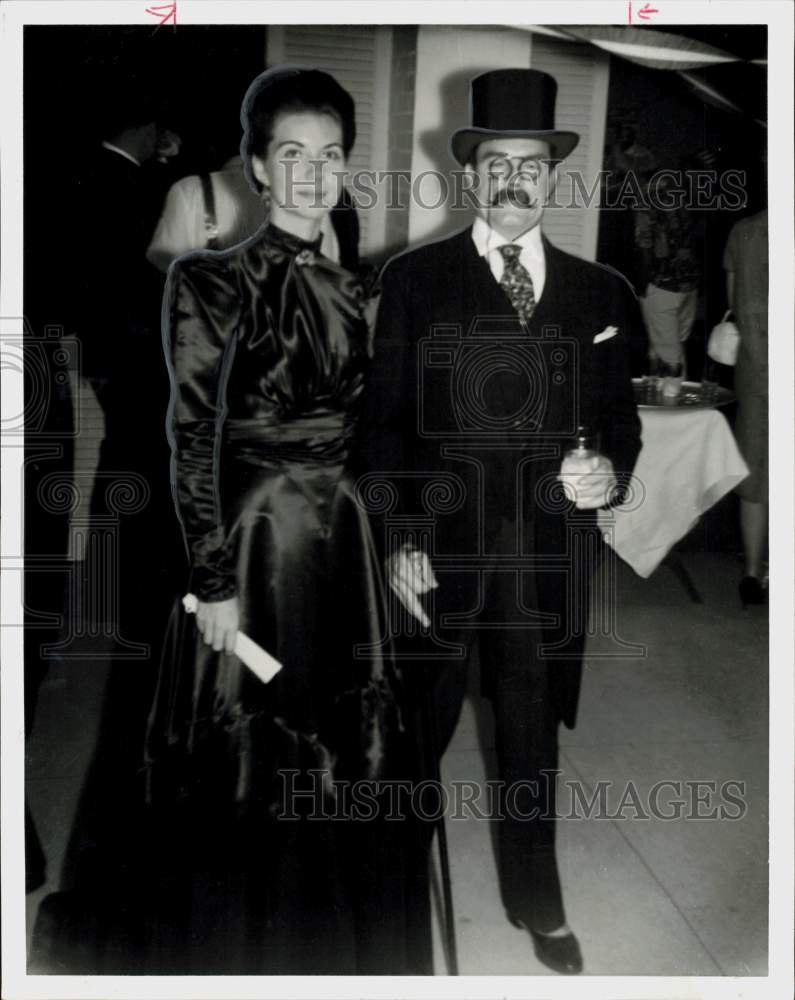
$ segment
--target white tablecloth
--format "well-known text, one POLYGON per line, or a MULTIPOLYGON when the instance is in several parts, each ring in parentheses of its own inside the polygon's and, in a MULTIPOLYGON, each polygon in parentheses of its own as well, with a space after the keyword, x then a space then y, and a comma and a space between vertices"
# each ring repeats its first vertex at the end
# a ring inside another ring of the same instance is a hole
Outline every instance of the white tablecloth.
POLYGON ((650 576, 675 543, 693 527, 701 515, 749 474, 724 415, 715 409, 648 408, 640 410, 643 444, 634 472, 635 495, 624 507, 599 512, 599 523, 606 541, 642 577, 650 576))

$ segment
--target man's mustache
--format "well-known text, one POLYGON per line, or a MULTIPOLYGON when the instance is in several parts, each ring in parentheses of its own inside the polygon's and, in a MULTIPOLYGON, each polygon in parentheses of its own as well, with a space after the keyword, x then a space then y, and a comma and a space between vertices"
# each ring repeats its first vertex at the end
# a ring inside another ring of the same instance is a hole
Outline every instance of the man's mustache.
POLYGON ((505 188, 495 193, 490 202, 490 207, 515 207, 526 208, 533 207, 537 204, 537 200, 522 188, 516 187, 514 188, 505 188))

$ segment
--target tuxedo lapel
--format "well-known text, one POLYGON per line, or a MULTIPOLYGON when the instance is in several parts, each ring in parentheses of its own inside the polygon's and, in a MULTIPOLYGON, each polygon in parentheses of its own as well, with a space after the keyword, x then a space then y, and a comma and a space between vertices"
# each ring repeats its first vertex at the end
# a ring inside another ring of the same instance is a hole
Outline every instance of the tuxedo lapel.
MULTIPOLYGON (((480 341, 493 337, 497 343, 508 338, 520 349, 514 338, 540 341, 538 348, 545 378, 544 394, 546 402, 536 433, 553 435, 570 424, 570 401, 575 391, 576 364, 567 362, 564 369, 565 383, 560 383, 561 366, 559 361, 552 370, 550 358, 552 354, 549 333, 554 329, 556 338, 566 337, 568 324, 564 318, 569 309, 566 296, 565 258, 544 238, 543 243, 546 262, 546 274, 543 293, 527 327, 523 327, 516 312, 500 284, 495 280, 487 260, 479 255, 472 239, 471 228, 458 234, 447 243, 435 262, 435 275, 427 284, 430 324, 457 325, 464 340, 473 337, 480 341)), ((520 385, 509 378, 494 377, 488 380, 488 389, 495 412, 513 413, 522 407, 516 393, 520 385)), ((567 356, 571 353, 571 345, 566 344, 567 356)))
POLYGON ((561 297, 561 284, 560 261, 555 249, 543 235, 542 240, 545 262, 545 277, 542 295, 538 300, 528 325, 530 335, 534 337, 541 336, 543 325, 553 325, 560 322, 559 312, 561 297))
POLYGON ((546 376, 547 404, 542 431, 555 437, 562 433, 573 436, 575 429, 572 425, 572 407, 576 407, 579 390, 579 344, 572 341, 571 325, 568 318, 571 307, 571 297, 576 295, 576 288, 568 287, 565 257, 543 236, 546 271, 544 291, 530 322, 530 335, 544 340, 546 344, 543 354, 546 376), (555 360, 561 357, 561 352, 552 349, 554 342, 559 341, 565 360, 562 364, 555 360))
MULTIPOLYGON (((505 319, 509 317, 516 323, 516 333, 520 332, 518 314, 502 286, 496 281, 486 258, 479 255, 471 237, 471 228, 463 234, 466 238, 458 244, 457 256, 466 277, 462 286, 463 315, 470 318, 477 316, 505 319)), ((545 263, 545 278, 543 291, 527 326, 527 334, 532 337, 541 336, 543 326, 558 323, 561 300, 561 256, 547 239, 542 235, 545 263)))

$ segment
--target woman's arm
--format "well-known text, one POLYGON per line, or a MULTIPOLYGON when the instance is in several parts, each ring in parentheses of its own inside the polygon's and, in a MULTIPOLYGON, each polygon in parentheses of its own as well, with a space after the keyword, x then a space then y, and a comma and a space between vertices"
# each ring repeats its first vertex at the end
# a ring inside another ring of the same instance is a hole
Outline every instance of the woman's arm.
POLYGON ((239 311, 239 293, 227 260, 201 255, 177 259, 170 269, 164 304, 164 342, 171 383, 168 429, 172 453, 172 489, 192 568, 192 587, 201 604, 196 619, 207 641, 219 649, 234 639, 227 634, 236 622, 236 584, 234 559, 227 548, 224 519, 220 501, 220 434, 225 402, 225 386, 233 356, 239 311))
POLYGON ((722 263, 726 274, 726 293, 728 309, 734 312, 735 306, 735 277, 737 268, 738 252, 740 244, 740 233, 739 224, 735 224, 731 230, 724 250, 722 263))
POLYGON ((728 308, 733 311, 735 307, 734 297, 735 285, 735 274, 733 270, 726 270, 726 292, 728 308))

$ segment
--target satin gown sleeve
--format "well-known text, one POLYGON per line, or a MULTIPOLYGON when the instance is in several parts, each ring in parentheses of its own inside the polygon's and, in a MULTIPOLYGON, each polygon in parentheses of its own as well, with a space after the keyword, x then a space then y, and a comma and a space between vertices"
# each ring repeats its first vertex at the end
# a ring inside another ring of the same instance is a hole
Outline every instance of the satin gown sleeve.
POLYGON ((169 438, 172 450, 172 489, 191 564, 191 589, 202 602, 225 601, 236 593, 235 561, 227 548, 219 485, 221 429, 225 413, 225 390, 235 346, 240 307, 237 284, 227 259, 208 254, 177 259, 170 269, 164 305, 164 340, 171 381, 171 402, 169 412, 169 438))

